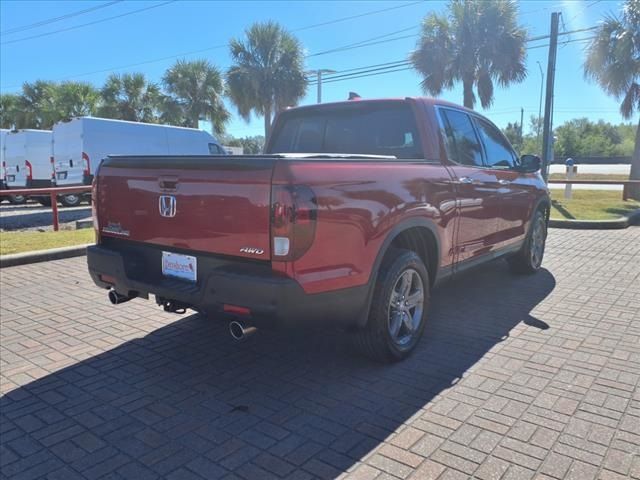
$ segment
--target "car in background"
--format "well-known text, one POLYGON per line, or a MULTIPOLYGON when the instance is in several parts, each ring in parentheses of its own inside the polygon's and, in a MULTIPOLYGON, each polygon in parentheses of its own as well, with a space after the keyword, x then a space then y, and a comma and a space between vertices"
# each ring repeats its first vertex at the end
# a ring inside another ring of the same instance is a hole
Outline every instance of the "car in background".
MULTIPOLYGON (((207 132, 197 129, 91 117, 79 117, 56 123, 53 128, 53 155, 55 182, 58 187, 81 185, 91 185, 94 174, 102 160, 109 155, 123 154, 132 155, 226 155, 225 151, 217 139, 207 132)), ((70 194, 60 197, 61 203, 66 206, 75 206, 80 204, 84 197, 78 194, 70 194)))

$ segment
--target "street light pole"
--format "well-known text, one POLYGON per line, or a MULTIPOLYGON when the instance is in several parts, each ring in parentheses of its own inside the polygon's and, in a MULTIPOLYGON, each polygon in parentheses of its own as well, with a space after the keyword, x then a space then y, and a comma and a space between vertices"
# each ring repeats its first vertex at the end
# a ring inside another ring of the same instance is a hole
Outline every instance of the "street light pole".
POLYGON ((539 99, 539 111, 537 123, 537 143, 539 143, 540 137, 541 118, 542 114, 542 103, 543 93, 544 79, 544 75, 542 67, 540 61, 537 61, 541 76, 540 94, 539 99))
POLYGON ((317 103, 321 103, 322 97, 322 73, 336 73, 336 70, 326 69, 318 69, 316 70, 310 70, 304 73, 311 75, 316 75, 317 79, 317 103))

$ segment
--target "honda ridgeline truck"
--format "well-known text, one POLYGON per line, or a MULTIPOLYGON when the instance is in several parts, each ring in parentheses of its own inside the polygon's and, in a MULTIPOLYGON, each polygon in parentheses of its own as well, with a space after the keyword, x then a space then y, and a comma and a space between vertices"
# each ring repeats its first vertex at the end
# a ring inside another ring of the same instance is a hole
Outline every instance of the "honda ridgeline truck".
POLYGON ((519 158, 500 130, 482 115, 452 104, 425 98, 354 101, 292 108, 279 113, 262 156, 111 156, 102 162, 93 185, 96 244, 88 249, 88 269, 96 285, 106 289, 113 304, 152 294, 166 311, 183 313, 188 307, 210 316, 229 317, 231 334, 238 338, 262 326, 287 327, 312 324, 339 327, 353 333, 356 345, 373 358, 388 361, 403 359, 414 349, 424 329, 432 285, 473 266, 504 256, 516 272, 536 273, 543 258, 550 204, 548 190, 539 172, 541 159, 528 154, 519 158))

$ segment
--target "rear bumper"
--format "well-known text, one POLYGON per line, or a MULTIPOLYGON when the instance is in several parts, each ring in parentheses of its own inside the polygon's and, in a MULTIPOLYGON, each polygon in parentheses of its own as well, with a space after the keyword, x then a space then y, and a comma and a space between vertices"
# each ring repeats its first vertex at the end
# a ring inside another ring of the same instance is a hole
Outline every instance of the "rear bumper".
MULTIPOLYGON (((146 298, 152 294, 167 300, 173 300, 210 314, 223 313, 223 304, 248 308, 251 312, 249 321, 258 326, 285 328, 328 324, 344 327, 361 325, 368 312, 368 285, 317 294, 306 294, 300 285, 293 279, 275 275, 268 263, 245 262, 207 255, 196 255, 198 260, 198 280, 196 284, 164 277, 161 272, 161 259, 162 249, 130 242, 117 242, 118 248, 98 245, 87 248, 87 257, 89 272, 95 284, 103 288, 114 288, 118 293, 146 298), (100 275, 107 275, 115 279, 115 285, 102 280, 100 275)), ((193 256, 195 252, 185 252, 193 256)))

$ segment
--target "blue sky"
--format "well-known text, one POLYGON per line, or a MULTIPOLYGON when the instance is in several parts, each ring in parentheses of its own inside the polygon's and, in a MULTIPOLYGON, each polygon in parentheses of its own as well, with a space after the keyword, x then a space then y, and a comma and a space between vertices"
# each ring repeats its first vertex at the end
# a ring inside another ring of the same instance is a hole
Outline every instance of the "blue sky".
MULTIPOLYGON (((153 81, 159 82, 165 70, 178 58, 205 58, 224 70, 231 64, 227 44, 231 37, 242 37, 245 29, 255 21, 276 20, 296 34, 309 55, 405 29, 409 30, 396 36, 417 35, 421 20, 429 11, 443 11, 447 3, 442 1, 298 1, 294 2, 252 1, 218 2, 183 0, 164 4, 166 0, 148 1, 122 1, 87 13, 12 34, 12 29, 97 6, 108 1, 32 1, 0 0, 0 88, 3 93, 19 91, 21 83, 38 79, 59 80, 69 79, 87 81, 100 86, 110 72, 142 71, 153 81), (388 8, 394 9, 312 28, 305 27, 388 8), (152 6, 156 7, 128 15, 126 13, 152 6), (105 21, 100 20, 119 15, 123 16, 105 21), (91 22, 99 22, 88 26, 79 26, 91 22), (37 38, 19 40, 43 34, 37 38), (62 29, 67 31, 47 34, 62 29)), ((584 41, 560 45, 558 53, 554 123, 558 125, 571 118, 582 117, 618 122, 622 121, 616 100, 605 95, 598 86, 584 79, 582 72, 584 41)), ((621 2, 605 0, 562 0, 550 1, 526 0, 520 2, 520 23, 527 28, 531 37, 548 34, 551 11, 562 11, 561 32, 595 26, 605 13, 620 11, 621 2)), ((547 48, 530 48, 527 60, 528 78, 520 84, 496 90, 494 105, 484 113, 501 126, 519 120, 521 106, 525 111, 525 120, 538 112, 541 78, 537 63, 541 63, 546 74, 547 48)), ((418 75, 411 70, 325 84, 323 88, 323 101, 345 100, 350 90, 366 98, 422 95, 418 75)), ((404 59, 415 46, 416 36, 377 45, 310 57, 306 61, 308 69, 329 68, 338 71, 404 59)), ((262 134, 263 120, 255 117, 249 124, 238 117, 233 106, 228 104, 233 117, 226 130, 236 136, 262 134)), ((442 98, 458 103, 462 102, 461 88, 443 93, 442 98)), ((316 86, 311 86, 301 104, 316 103, 316 86)), ((589 37, 590 31, 561 37, 562 41, 589 37)), ((546 40, 528 43, 532 47, 547 44, 546 40)))

